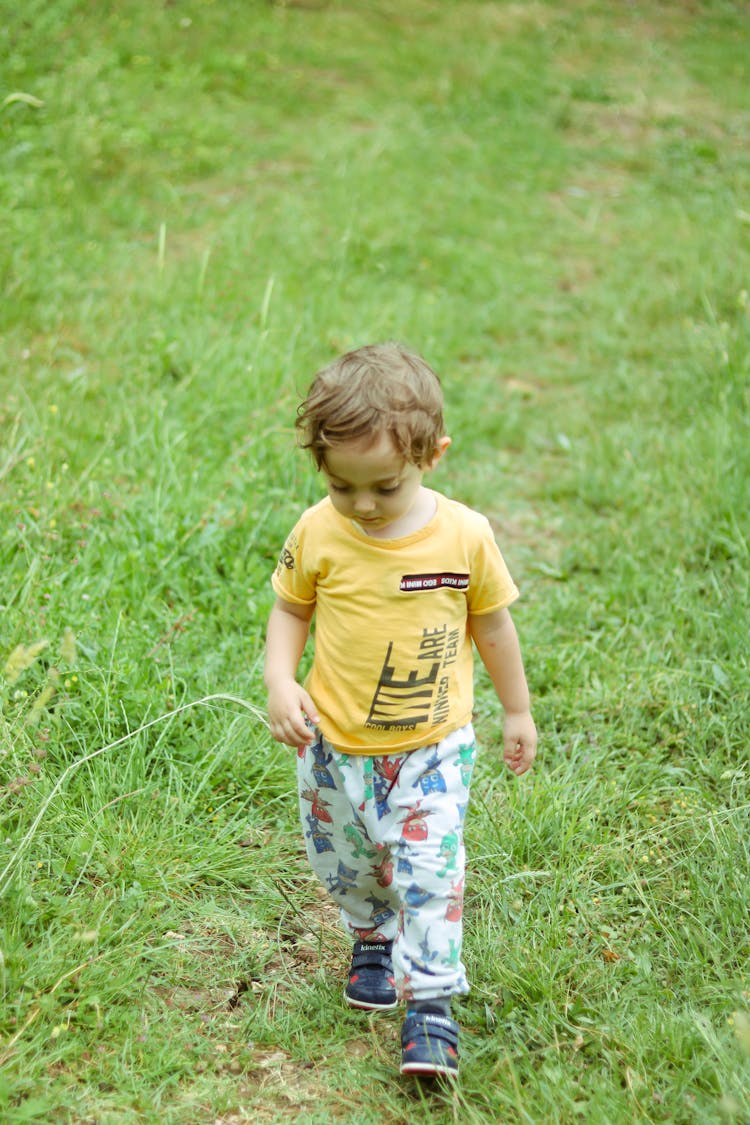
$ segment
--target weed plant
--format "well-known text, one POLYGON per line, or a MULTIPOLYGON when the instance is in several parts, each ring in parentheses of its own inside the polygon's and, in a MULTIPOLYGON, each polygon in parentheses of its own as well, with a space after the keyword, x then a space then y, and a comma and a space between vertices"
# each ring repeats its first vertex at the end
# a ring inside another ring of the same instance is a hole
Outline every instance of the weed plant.
POLYGON ((715 1123, 750 1121, 749 573, 750 441, 750 56, 747 6, 737 0, 612 4, 594 0, 351 0, 193 0, 86 4, 79 0, 0 2, 0 925, 0 1118, 4 1122, 138 1123, 331 1122, 715 1123), (397 1021, 356 1016, 341 1005, 348 945, 306 870, 295 820, 292 753, 269 740, 260 669, 271 570, 289 526, 321 486, 293 443, 294 408, 313 371, 349 345, 399 338, 423 353, 444 378, 452 448, 434 484, 488 514, 523 593, 516 610, 542 742, 537 767, 519 782, 501 767, 498 711, 486 678, 478 671, 476 720, 483 747, 470 819, 466 954, 474 990, 457 1008, 464 1030, 463 1080, 455 1090, 428 1092, 397 1077, 397 1021))

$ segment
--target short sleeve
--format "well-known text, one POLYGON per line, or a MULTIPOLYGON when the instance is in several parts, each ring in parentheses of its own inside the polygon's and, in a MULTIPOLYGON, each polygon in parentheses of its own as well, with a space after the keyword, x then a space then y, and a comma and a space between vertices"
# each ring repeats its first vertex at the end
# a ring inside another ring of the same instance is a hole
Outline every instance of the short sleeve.
POLYGON ((317 573, 310 557, 312 553, 304 518, 295 527, 286 541, 271 579, 273 588, 277 595, 287 601, 303 605, 315 604, 316 598, 317 573))
POLYGON ((519 591, 512 578, 496 542, 488 521, 482 517, 474 550, 472 556, 469 588, 467 592, 467 609, 470 614, 483 614, 507 607, 519 597, 519 591))

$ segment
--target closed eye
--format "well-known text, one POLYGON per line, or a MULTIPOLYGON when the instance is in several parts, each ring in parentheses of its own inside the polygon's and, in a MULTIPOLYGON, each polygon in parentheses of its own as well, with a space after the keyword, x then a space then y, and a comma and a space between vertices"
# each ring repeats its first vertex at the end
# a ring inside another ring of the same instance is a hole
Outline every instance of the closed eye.
MULTIPOLYGON (((394 485, 390 486, 379 486, 374 490, 380 495, 392 495, 400 490, 402 482, 398 482, 394 485)), ((352 491, 351 485, 340 485, 328 480, 328 487, 334 492, 341 494, 345 494, 352 491)))

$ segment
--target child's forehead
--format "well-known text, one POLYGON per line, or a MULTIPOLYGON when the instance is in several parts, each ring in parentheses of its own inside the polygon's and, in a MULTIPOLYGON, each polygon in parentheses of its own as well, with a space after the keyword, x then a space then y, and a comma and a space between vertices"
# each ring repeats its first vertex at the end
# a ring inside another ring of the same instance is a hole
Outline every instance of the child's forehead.
POLYGON ((329 476, 351 483, 364 483, 379 482, 391 479, 400 475, 406 464, 404 457, 396 448, 389 434, 382 434, 375 441, 360 439, 335 445, 327 450, 323 462, 323 468, 329 476))

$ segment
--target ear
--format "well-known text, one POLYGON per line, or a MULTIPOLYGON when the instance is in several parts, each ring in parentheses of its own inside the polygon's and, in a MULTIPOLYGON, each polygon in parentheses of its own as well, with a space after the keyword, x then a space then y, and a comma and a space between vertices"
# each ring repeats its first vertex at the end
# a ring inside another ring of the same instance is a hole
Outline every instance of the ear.
POLYGON ((435 468, 444 455, 451 443, 452 439, 447 436, 443 436, 438 440, 432 457, 428 460, 424 466, 425 470, 430 470, 435 468))

